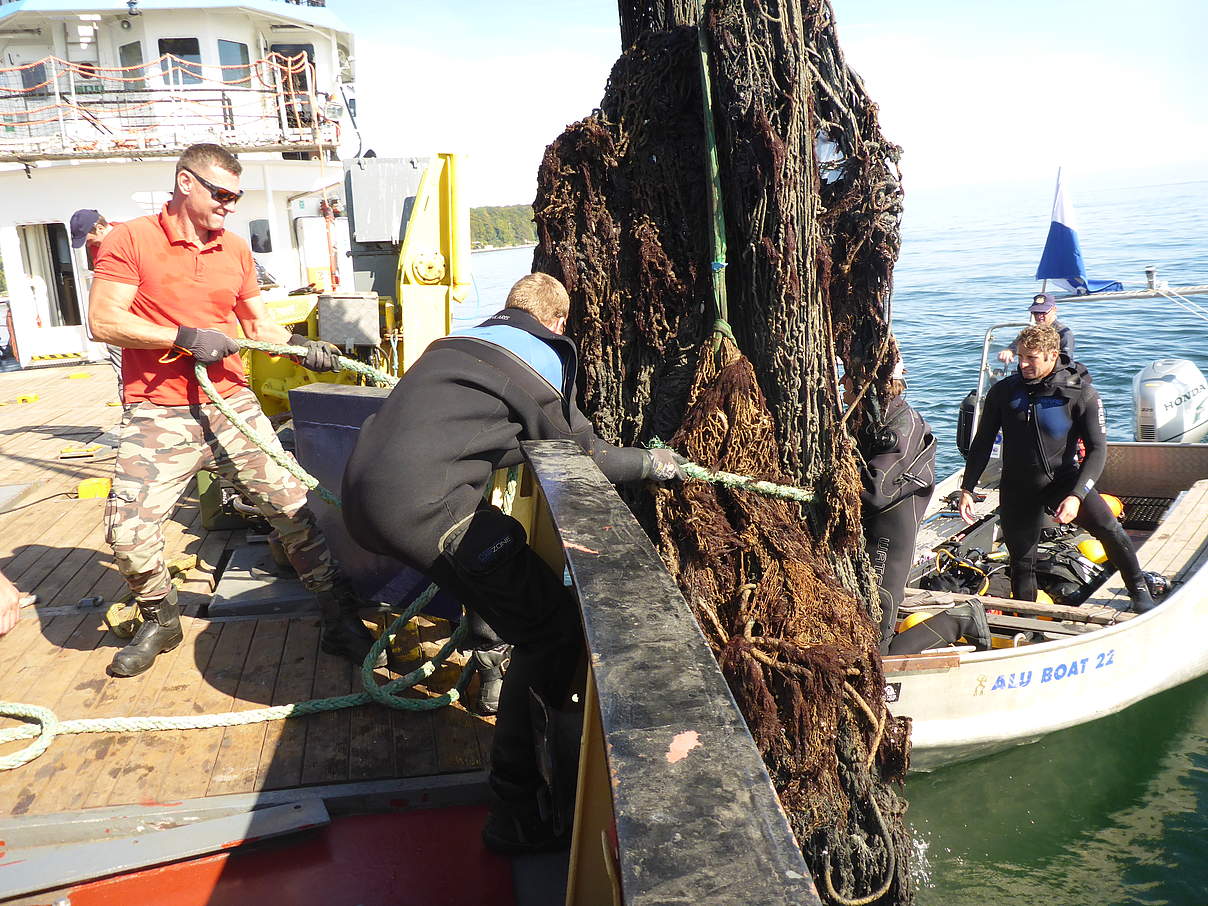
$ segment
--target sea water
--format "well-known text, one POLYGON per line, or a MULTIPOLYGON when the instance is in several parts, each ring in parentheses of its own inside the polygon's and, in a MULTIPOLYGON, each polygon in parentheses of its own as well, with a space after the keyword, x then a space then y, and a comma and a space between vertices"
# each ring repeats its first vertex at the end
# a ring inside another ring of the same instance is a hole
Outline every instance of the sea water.
MULTIPOLYGON (((1165 693, 1108 718, 1003 753, 906 781, 920 906, 1122 906, 1126 904, 1208 905, 1208 683, 1207 678, 1165 693)), ((901 258, 895 271, 892 322, 908 369, 908 399, 931 423, 939 440, 938 469, 943 476, 962 467, 954 444, 959 401, 975 385, 985 331, 992 324, 1026 320, 1026 308, 1040 284, 1032 279, 1048 227, 1051 187, 1015 186, 907 193, 901 258)), ((1075 200, 1084 258, 1091 278, 1122 280, 1128 288, 1141 288, 1149 264, 1174 286, 1208 284, 1208 181, 1167 185, 1109 185, 1080 190, 1075 200)), ((1060 305, 1059 316, 1075 333, 1077 358, 1087 366, 1105 403, 1110 440, 1132 440, 1132 376, 1156 357, 1188 358, 1208 374, 1208 324, 1166 300, 1107 303, 1090 298, 1060 305)), ((530 269, 532 249, 479 252, 472 257, 478 293, 455 314, 458 325, 475 323, 502 306, 509 285, 530 269)), ((995 353, 1018 332, 1013 327, 995 334, 995 353)))

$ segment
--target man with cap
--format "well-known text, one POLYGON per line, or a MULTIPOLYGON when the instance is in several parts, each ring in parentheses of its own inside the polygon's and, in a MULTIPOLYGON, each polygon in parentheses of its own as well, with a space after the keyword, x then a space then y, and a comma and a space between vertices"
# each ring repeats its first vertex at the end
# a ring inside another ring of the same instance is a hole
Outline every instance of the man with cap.
MULTIPOLYGON (((72 248, 86 247, 90 274, 93 268, 101 243, 117 224, 111 224, 96 209, 80 209, 73 213, 69 223, 72 248)), ((124 389, 122 377, 122 351, 120 346, 106 344, 109 361, 116 373, 119 399, 124 403, 124 389)))
MULTIPOLYGON (((1034 296, 1031 305, 1028 310, 1035 324, 1049 326, 1056 330, 1060 339, 1060 354, 1068 357, 1071 362, 1075 361, 1074 352, 1074 339, 1072 330, 1057 319, 1057 308, 1054 295, 1050 293, 1039 293, 1034 296)), ((1008 347, 1000 351, 998 355, 999 360, 1008 364, 1015 360, 1017 353, 1016 343, 1013 341, 1008 347)))
POLYGON ((70 219, 71 244, 73 248, 81 248, 87 244, 90 255, 90 262, 104 237, 113 229, 114 224, 110 224, 96 209, 80 209, 73 213, 70 219))

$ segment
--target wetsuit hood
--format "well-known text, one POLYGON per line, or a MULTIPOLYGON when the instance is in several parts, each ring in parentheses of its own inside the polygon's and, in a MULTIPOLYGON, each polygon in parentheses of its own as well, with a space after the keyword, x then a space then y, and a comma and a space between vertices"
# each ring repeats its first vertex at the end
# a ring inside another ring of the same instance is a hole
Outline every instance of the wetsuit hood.
POLYGON ((1091 377, 1088 370, 1081 363, 1073 362, 1066 354, 1059 354, 1058 359, 1049 375, 1034 381, 1027 381, 1019 374, 1019 378, 1026 388, 1033 392, 1037 389, 1053 390, 1066 389, 1073 391, 1079 391, 1082 387, 1091 383, 1091 377))
POLYGON ((557 387, 562 397, 563 415, 570 421, 570 409, 575 397, 575 382, 577 374, 577 347, 572 339, 564 335, 555 333, 547 328, 530 312, 516 308, 505 308, 479 324, 478 327, 489 327, 498 325, 514 327, 525 331, 550 346, 558 356, 562 366, 562 377, 561 386, 557 387))

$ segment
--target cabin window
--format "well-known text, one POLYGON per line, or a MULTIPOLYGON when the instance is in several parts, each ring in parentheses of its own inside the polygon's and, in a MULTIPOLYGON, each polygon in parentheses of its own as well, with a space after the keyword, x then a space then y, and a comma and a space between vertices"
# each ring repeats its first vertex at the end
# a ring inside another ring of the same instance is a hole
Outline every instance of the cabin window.
POLYGON ((142 69, 144 61, 141 42, 136 41, 119 46, 119 65, 124 70, 121 74, 124 80, 122 84, 125 90, 144 90, 146 86, 142 69))
POLYGON ((199 38, 165 38, 158 41, 160 56, 171 55, 172 59, 162 59, 161 66, 165 81, 170 85, 175 86, 200 83, 202 80, 199 38))
POLYGON ((45 64, 39 63, 20 70, 22 87, 27 95, 38 96, 52 94, 53 87, 47 83, 49 78, 45 64))
POLYGON ((240 85, 244 87, 250 87, 249 49, 247 44, 219 39, 218 44, 220 63, 222 67, 222 79, 224 83, 240 85))
POLYGON ((255 253, 272 253, 272 245, 269 221, 265 219, 256 219, 249 222, 250 240, 251 250, 255 253))

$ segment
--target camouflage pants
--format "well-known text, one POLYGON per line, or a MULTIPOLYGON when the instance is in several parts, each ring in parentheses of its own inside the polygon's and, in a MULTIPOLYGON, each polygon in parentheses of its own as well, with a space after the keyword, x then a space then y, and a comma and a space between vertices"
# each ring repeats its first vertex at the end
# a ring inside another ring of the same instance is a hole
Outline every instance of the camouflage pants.
MULTIPOLYGON (((211 404, 173 407, 161 406, 143 401, 126 407, 122 423, 113 485, 106 509, 107 542, 112 546, 117 566, 136 598, 153 599, 167 593, 171 582, 165 562, 162 524, 190 480, 201 469, 211 469, 229 480, 258 508, 279 535, 290 561, 308 589, 318 592, 330 589, 337 575, 326 542, 307 503, 305 487, 243 435, 211 404)), ((259 434, 279 444, 252 391, 243 388, 226 401, 259 434)))

